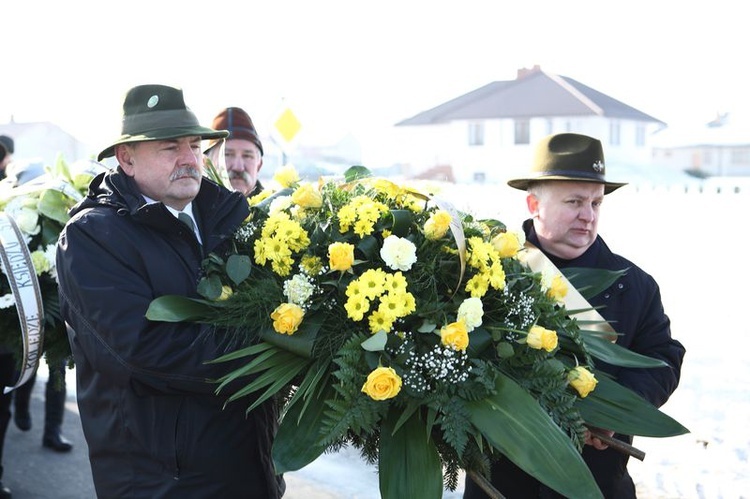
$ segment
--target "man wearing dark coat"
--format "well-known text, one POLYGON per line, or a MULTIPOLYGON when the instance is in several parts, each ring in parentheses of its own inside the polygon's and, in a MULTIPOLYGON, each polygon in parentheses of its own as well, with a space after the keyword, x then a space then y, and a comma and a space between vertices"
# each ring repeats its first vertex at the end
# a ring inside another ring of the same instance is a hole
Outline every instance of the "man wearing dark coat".
MULTIPOLYGON (((508 181, 511 187, 527 191, 527 204, 531 217, 522 224, 527 241, 541 250, 557 268, 582 267, 627 271, 618 281, 589 301, 618 333, 617 344, 635 352, 664 361, 668 367, 643 369, 614 366, 598 361, 595 367, 610 374, 622 385, 634 391, 658 408, 665 403, 678 385, 685 350, 681 343, 671 337, 670 320, 665 314, 658 285, 652 277, 632 262, 612 252, 598 233, 599 212, 604 196, 626 184, 605 181, 605 166, 601 142, 591 137, 573 133, 562 133, 545 137, 537 147, 531 174, 526 177, 508 181)), ((635 486, 627 470, 628 455, 615 450, 588 432, 582 456, 606 499, 636 498, 635 486)), ((554 498, 562 497, 524 472, 507 459, 503 458, 491 465, 491 484, 507 499, 554 498)), ((469 477, 466 482, 464 499, 475 499, 488 497, 469 477)), ((607 435, 631 443, 632 437, 601 429, 607 435)))
POLYGON ((140 85, 129 90, 124 98, 122 136, 99 154, 98 160, 115 155, 118 167, 92 179, 88 196, 71 210, 71 218, 60 235, 57 258, 61 311, 66 323, 76 366, 78 404, 98 498, 230 498, 275 499, 284 495, 284 479, 274 473, 270 447, 278 424, 274 401, 246 414, 247 403, 226 403, 226 395, 216 395, 213 381, 237 366, 224 363, 207 363, 227 352, 230 334, 193 323, 151 322, 144 316, 152 299, 169 294, 198 298, 197 287, 202 260, 211 252, 222 253, 249 212, 246 198, 203 177, 202 140, 226 137, 226 132, 203 127, 185 103, 181 89, 160 85, 140 85))

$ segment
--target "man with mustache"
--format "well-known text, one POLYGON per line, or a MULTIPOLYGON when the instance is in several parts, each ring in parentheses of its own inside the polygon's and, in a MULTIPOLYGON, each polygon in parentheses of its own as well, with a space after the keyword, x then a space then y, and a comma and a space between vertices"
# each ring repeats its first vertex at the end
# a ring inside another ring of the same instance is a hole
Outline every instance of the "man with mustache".
POLYGON ((250 117, 241 107, 227 107, 216 115, 211 126, 217 130, 225 130, 230 133, 223 146, 225 156, 221 157, 222 143, 221 139, 211 141, 208 148, 205 152, 214 165, 225 165, 228 177, 233 189, 242 193, 249 198, 262 191, 262 186, 258 180, 259 172, 263 165, 263 148, 257 132, 250 117))
POLYGON ((57 258, 61 312, 65 320, 76 366, 78 404, 98 498, 218 497, 276 499, 284 494, 284 480, 274 472, 270 449, 277 425, 276 402, 269 402, 246 415, 248 400, 227 404, 228 390, 217 395, 214 380, 239 366, 231 363, 209 363, 236 346, 230 333, 194 323, 151 322, 144 316, 153 298, 166 295, 180 295, 196 298, 202 260, 211 252, 224 255, 237 228, 250 212, 245 198, 203 177, 202 140, 225 138, 228 133, 201 126, 193 112, 185 105, 182 89, 161 85, 141 85, 128 90, 123 103, 122 135, 99 154, 98 159, 115 156, 119 167, 93 178, 88 195, 71 210, 71 219, 60 234, 57 258))

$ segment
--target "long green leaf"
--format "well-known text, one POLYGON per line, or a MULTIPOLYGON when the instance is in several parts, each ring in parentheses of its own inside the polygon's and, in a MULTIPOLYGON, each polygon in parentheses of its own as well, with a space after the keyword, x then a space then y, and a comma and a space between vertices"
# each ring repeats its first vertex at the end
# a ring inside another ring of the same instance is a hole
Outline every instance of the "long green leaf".
POLYGON ((471 421, 480 431, 491 445, 501 452, 522 469, 556 491, 568 497, 577 498, 601 498, 602 495, 582 457, 569 438, 553 421, 534 398, 508 377, 501 375, 496 385, 496 394, 486 399, 467 403, 471 421))
POLYGON ((322 422, 326 408, 325 400, 334 396, 334 391, 332 385, 326 385, 320 394, 308 397, 305 407, 299 403, 289 407, 282 421, 275 438, 272 451, 273 459, 277 473, 296 471, 306 466, 315 460, 325 451, 326 447, 322 442, 323 437, 315 430, 322 427, 322 422))
POLYGON ((646 356, 627 349, 600 336, 583 334, 582 338, 591 355, 610 364, 625 367, 650 368, 666 367, 668 364, 662 360, 646 356))
POLYGON ((636 393, 624 387, 608 377, 605 373, 594 371, 598 382, 595 389, 586 397, 577 400, 576 406, 579 410, 583 419, 589 424, 623 434, 653 437, 669 437, 689 433, 688 429, 675 420, 659 410, 636 393))
POLYGON ((378 467, 381 499, 392 499, 416 498, 425 499, 441 499, 443 490, 442 469, 440 458, 434 443, 422 430, 423 425, 420 421, 419 414, 415 413, 398 431, 393 431, 398 415, 396 411, 391 411, 383 422, 380 442, 379 463, 378 467))
POLYGON ((606 289, 619 279, 619 278, 627 273, 627 269, 617 270, 610 270, 595 268, 570 267, 560 270, 570 282, 583 296, 587 300, 593 298, 606 289))
POLYGON ((145 316, 148 319, 153 321, 176 322, 199 322, 204 321, 213 314, 215 314, 216 305, 210 302, 177 295, 166 295, 154 299, 150 304, 145 316))

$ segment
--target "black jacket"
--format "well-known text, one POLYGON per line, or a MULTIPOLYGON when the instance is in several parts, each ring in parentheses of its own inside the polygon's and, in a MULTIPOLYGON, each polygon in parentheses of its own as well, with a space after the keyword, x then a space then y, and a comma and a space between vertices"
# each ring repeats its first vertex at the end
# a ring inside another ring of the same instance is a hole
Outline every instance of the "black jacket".
POLYGON ((228 340, 220 333, 192 323, 151 322, 144 317, 151 300, 162 295, 198 296, 196 289, 202 259, 209 252, 222 249, 249 212, 244 196, 231 192, 204 178, 192 208, 204 241, 201 247, 193 233, 173 216, 162 203, 145 204, 133 180, 119 169, 97 176, 90 185, 88 196, 71 210, 71 218, 60 235, 57 259, 61 311, 69 327, 69 337, 76 365, 78 402, 98 498, 159 498, 174 497, 279 498, 283 493, 283 479, 274 475, 270 450, 278 419, 272 401, 246 416, 247 398, 224 407, 225 395, 215 395, 216 384, 207 382, 228 372, 228 364, 206 364, 226 351, 228 340))
MULTIPOLYGON (((595 359, 597 368, 614 375, 618 383, 634 391, 659 408, 665 403, 678 385, 685 349, 681 343, 671 337, 670 321, 664 312, 658 285, 652 277, 632 262, 612 252, 600 236, 584 254, 574 260, 564 260, 549 254, 544 253, 558 268, 573 267, 583 267, 616 270, 627 269, 627 273, 621 277, 606 290, 588 301, 592 306, 602 306, 598 312, 610 322, 618 334, 617 344, 636 352, 665 361, 669 367, 647 369, 639 368, 625 368, 606 364, 595 359)), ((599 451, 590 446, 584 446, 583 456, 606 499, 635 498, 635 487, 627 471, 628 456, 610 448, 599 451)), ((509 499, 541 497, 545 498, 560 497, 514 465, 506 458, 492 465, 492 484, 509 499)), ((527 240, 542 250, 531 220, 527 220, 523 225, 527 240)), ((465 499, 487 497, 471 480, 467 480, 465 499)), ((614 435, 623 440, 632 442, 632 436, 614 435)))

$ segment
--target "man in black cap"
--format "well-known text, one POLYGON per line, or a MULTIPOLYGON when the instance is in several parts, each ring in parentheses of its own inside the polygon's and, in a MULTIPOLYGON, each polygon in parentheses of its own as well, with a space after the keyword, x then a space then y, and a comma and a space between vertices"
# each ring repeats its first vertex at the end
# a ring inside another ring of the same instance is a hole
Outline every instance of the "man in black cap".
POLYGON ((275 499, 284 495, 283 477, 275 475, 270 451, 278 419, 273 400, 246 415, 245 403, 228 403, 226 394, 217 395, 212 381, 239 366, 208 362, 226 353, 231 340, 228 332, 193 323, 152 322, 144 317, 152 299, 167 294, 198 298, 197 285, 202 262, 211 251, 223 255, 229 248, 233 233, 250 212, 245 197, 204 178, 201 141, 225 137, 228 132, 202 127, 184 101, 182 89, 161 85, 139 85, 125 95, 121 136, 99 154, 98 159, 115 156, 120 166, 91 180, 88 196, 71 210, 71 218, 60 234, 57 259, 61 313, 65 319, 76 367, 79 409, 98 497, 233 497, 275 499))
MULTIPOLYGON (((636 392, 657 407, 663 405, 677 387, 685 348, 671 336, 670 322, 664 311, 658 285, 652 277, 630 261, 612 252, 598 233, 599 214, 604 197, 626 184, 607 181, 605 177, 605 163, 601 142, 595 138, 573 133, 562 133, 546 137, 537 146, 531 173, 525 177, 508 181, 511 187, 527 191, 526 201, 531 217, 522 224, 527 240, 542 251, 557 268, 584 267, 614 270, 628 269, 626 274, 590 301, 619 334, 616 343, 635 352, 664 361, 669 367, 646 369, 628 368, 599 363, 597 368, 612 375, 620 384, 636 392)), ((599 439, 588 434, 582 455, 605 498, 635 498, 635 486, 627 470, 628 456, 609 447, 599 439)), ((503 457, 491 466, 491 483, 507 499, 552 498, 561 497, 503 457)), ((474 499, 488 497, 471 479, 467 478, 464 499, 474 499)), ((631 443, 633 437, 616 434, 615 438, 631 443)), ((603 429, 604 434, 612 436, 614 432, 603 429)))
POLYGON ((219 130, 227 130, 229 134, 225 142, 218 140, 211 141, 205 153, 215 165, 225 165, 229 180, 234 190, 240 191, 248 197, 252 197, 263 189, 258 179, 258 175, 263 165, 263 147, 252 120, 246 111, 238 107, 229 107, 224 109, 216 115, 212 123, 212 128, 219 130), (222 145, 224 152, 223 158, 221 157, 222 145))

